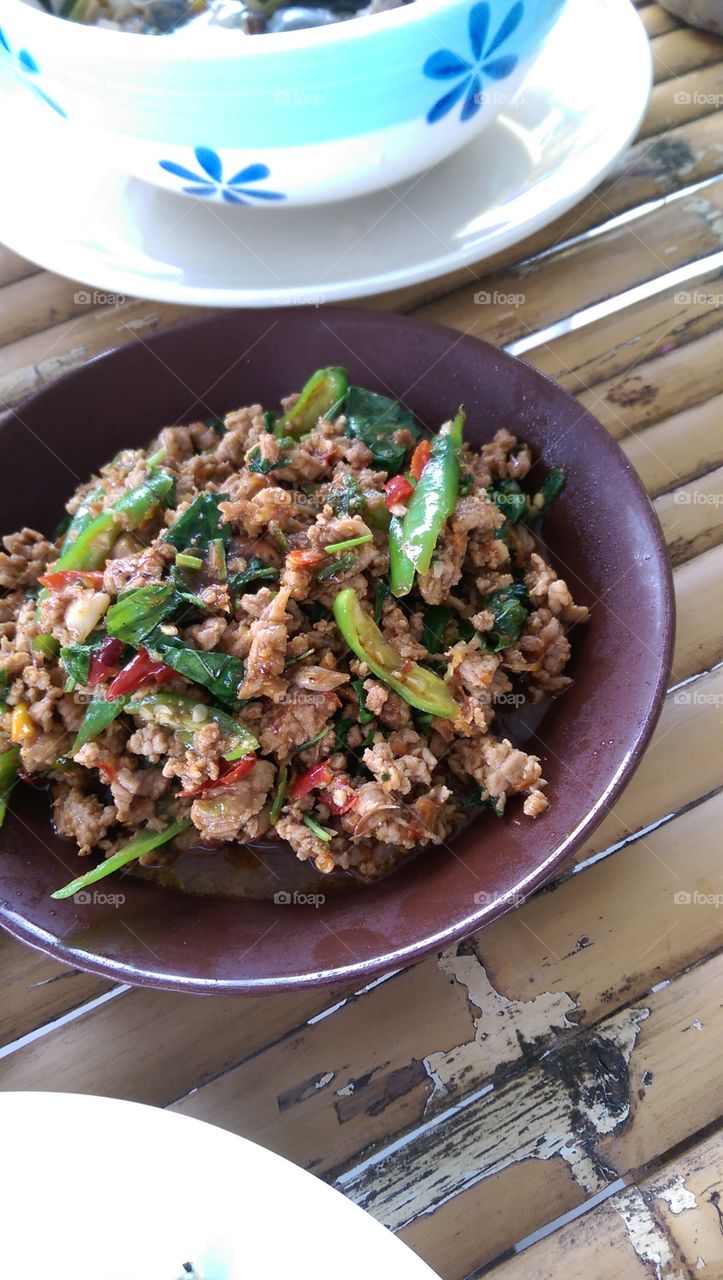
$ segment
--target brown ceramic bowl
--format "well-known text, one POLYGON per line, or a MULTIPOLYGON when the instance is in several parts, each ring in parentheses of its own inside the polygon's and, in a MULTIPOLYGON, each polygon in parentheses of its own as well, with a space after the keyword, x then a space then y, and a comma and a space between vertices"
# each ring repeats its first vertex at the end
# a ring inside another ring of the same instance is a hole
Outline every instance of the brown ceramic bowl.
POLYGON ((92 361, 29 400, 1 428, 0 507, 4 532, 28 524, 50 533, 62 515, 63 504, 78 482, 122 447, 145 444, 160 424, 214 415, 253 401, 274 405, 319 365, 345 364, 354 381, 402 399, 426 426, 435 429, 461 401, 467 406, 469 438, 481 443, 503 424, 523 436, 550 466, 565 467, 568 482, 545 527, 549 550, 580 601, 592 606, 591 622, 574 635, 573 686, 546 714, 533 748, 542 754, 552 807, 537 821, 523 819, 517 805, 501 820, 490 814, 477 819, 449 848, 430 849, 375 886, 329 896, 323 906, 192 897, 128 876, 101 884, 124 902, 53 902, 49 894, 82 868, 72 845, 52 834, 47 796, 19 786, 0 836, 0 923, 14 935, 75 966, 129 983, 195 992, 275 990, 353 978, 404 965, 479 928, 541 885, 587 839, 631 777, 655 725, 666 689, 673 634, 671 583, 663 539, 649 502, 629 462, 602 427, 565 392, 530 367, 470 337, 412 319, 367 311, 311 310, 241 312, 196 322, 92 361))

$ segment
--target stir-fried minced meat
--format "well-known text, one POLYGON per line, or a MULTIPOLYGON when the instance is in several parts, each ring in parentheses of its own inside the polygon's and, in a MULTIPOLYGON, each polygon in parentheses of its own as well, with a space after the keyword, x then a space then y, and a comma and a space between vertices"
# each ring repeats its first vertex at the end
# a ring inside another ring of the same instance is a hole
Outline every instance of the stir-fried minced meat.
POLYGON ((530 481, 539 467, 528 445, 504 428, 478 449, 461 442, 461 417, 446 423, 432 441, 423 441, 404 407, 354 388, 306 419, 307 390, 285 398, 278 414, 257 403, 228 413, 224 420, 163 428, 147 449, 125 449, 67 502, 71 526, 54 543, 29 528, 4 538, 0 569, 0 752, 18 746, 21 769, 51 782, 56 830, 76 841, 81 852, 115 853, 136 836, 191 824, 202 847, 278 837, 324 874, 338 869, 365 878, 379 877, 419 846, 444 845, 480 805, 536 818, 549 806, 542 761, 514 740, 508 709, 559 694, 570 682, 571 630, 589 616, 547 558, 538 535, 541 517, 563 482, 551 472, 536 493, 530 481), (423 552, 423 565, 405 580, 404 557, 423 552), (392 518, 398 522, 403 555, 396 546, 392 518), (82 538, 100 537, 89 553, 82 538), (502 707, 506 737, 496 731, 502 707))

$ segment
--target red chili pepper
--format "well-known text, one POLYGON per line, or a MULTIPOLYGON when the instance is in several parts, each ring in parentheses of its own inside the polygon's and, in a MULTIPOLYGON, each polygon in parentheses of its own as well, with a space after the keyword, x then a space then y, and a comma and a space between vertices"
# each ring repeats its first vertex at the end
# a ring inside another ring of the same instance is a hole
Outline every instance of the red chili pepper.
POLYGON ((90 661, 87 684, 92 685, 103 682, 116 674, 118 667, 118 663, 124 651, 124 644, 115 637, 106 637, 92 657, 90 661))
POLYGON ((309 549, 293 550, 288 554, 288 560, 291 566, 295 568, 307 568, 314 567, 320 564, 327 558, 324 554, 314 550, 309 549))
POLYGON ((119 672, 106 691, 106 700, 114 699, 134 691, 142 685, 152 681, 158 684, 165 683, 173 677, 175 673, 173 669, 165 664, 153 659, 145 649, 141 648, 136 656, 119 672))
POLYGON ((77 582, 97 588, 102 588, 104 575, 102 571, 89 571, 68 570, 64 571, 52 572, 41 576, 38 580, 41 585, 52 590, 60 590, 65 586, 77 582))
POLYGON ((295 799, 307 795, 317 786, 326 786, 332 781, 334 774, 328 762, 322 762, 301 774, 295 781, 289 791, 289 799, 295 799))
POLYGON ((320 799, 334 816, 340 816, 347 812, 357 804, 358 794, 349 782, 343 779, 334 783, 333 794, 331 790, 321 793, 320 799))
POLYGON ((103 781, 107 783, 111 783, 115 781, 117 777, 117 769, 109 762, 104 761, 98 764, 98 768, 103 778, 103 781))
POLYGON ((416 447, 411 460, 410 470, 411 474, 415 481, 419 480, 431 456, 431 447, 428 439, 422 439, 416 447))
POLYGON ((192 789, 178 793, 180 798, 194 797, 220 788, 230 786, 248 775, 254 767, 256 762, 256 755, 252 752, 242 757, 215 780, 209 780, 192 789))
POLYGON ((391 510, 395 506, 399 504, 406 505, 414 492, 414 488, 408 479, 402 475, 397 475, 386 482, 384 487, 385 493, 385 500, 387 508, 391 510))

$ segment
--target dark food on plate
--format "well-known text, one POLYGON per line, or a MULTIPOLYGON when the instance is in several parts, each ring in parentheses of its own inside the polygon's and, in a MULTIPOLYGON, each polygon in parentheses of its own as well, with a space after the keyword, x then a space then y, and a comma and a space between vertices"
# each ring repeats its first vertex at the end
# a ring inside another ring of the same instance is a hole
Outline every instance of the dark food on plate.
POLYGON ((403 404, 349 384, 345 369, 319 369, 277 415, 258 404, 232 411, 226 418, 164 428, 147 449, 124 450, 74 494, 55 543, 29 528, 6 537, 0 565, 0 819, 15 781, 52 786, 54 826, 86 855, 99 850, 105 860, 56 895, 65 896, 136 860, 147 866, 169 857, 170 840, 184 832, 211 847, 278 834, 323 874, 340 868, 367 879, 385 874, 410 848, 442 843, 484 804, 500 815, 513 797, 532 819, 547 809, 540 761, 495 732, 495 714, 559 694, 570 682, 563 672, 571 654, 567 630, 588 616, 540 552, 537 535, 542 518, 565 481, 556 469, 535 484, 531 449, 504 428, 478 450, 463 442, 464 410, 427 439, 403 404))
POLYGON ((238 30, 249 35, 282 32, 324 26, 357 17, 380 13, 407 3, 412 0, 370 0, 362 6, 352 0, 324 0, 320 4, 310 0, 303 4, 286 4, 281 0, 34 0, 35 5, 57 15, 77 22, 143 34, 167 34, 190 27, 210 26, 238 30))

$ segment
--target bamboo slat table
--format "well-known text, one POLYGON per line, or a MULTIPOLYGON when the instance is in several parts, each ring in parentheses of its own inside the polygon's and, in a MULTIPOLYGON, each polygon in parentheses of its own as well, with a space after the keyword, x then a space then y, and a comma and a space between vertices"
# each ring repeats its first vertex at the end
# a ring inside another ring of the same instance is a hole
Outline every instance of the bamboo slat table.
MULTIPOLYGON (((0 937, 0 1088, 86 1091, 139 1100, 203 1118, 259 1141, 334 1183, 400 1235, 447 1280, 491 1270, 498 1280, 597 1278, 683 1280, 723 1276, 723 1145, 720 1137, 723 975, 720 834, 723 823, 723 625, 723 362, 720 336, 723 284, 723 42, 682 26, 654 2, 639 6, 654 52, 656 83, 639 138, 600 187, 564 217, 490 263, 369 304, 411 311, 511 348, 574 392, 621 442, 655 502, 673 562, 679 622, 672 685, 655 738, 634 780, 610 815, 555 884, 463 945, 366 987, 248 999, 186 997, 112 986, 0 937), (524 292, 524 306, 473 305, 480 286, 493 296, 524 292)), ((0 396, 7 407, 87 357, 178 322, 189 310, 131 300, 119 308, 75 306, 76 286, 0 249, 0 396)))

